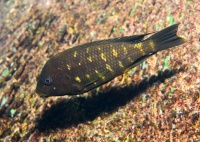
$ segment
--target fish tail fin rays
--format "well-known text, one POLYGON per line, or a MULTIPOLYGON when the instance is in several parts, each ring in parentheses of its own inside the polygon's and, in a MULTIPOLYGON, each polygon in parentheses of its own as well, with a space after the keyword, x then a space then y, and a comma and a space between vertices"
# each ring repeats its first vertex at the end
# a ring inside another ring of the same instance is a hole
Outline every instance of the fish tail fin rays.
POLYGON ((152 40, 155 48, 156 52, 167 49, 168 48, 169 48, 180 45, 186 42, 187 42, 187 40, 178 36, 177 35, 178 28, 179 24, 175 24, 173 25, 168 27, 156 33, 147 39, 148 40, 152 40))

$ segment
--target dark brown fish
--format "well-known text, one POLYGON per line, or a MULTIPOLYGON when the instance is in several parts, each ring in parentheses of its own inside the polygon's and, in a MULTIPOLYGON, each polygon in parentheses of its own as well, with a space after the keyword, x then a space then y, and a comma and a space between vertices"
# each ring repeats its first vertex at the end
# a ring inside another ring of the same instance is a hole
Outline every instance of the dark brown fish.
POLYGON ((175 24, 156 33, 150 37, 144 40, 143 39, 147 34, 130 36, 126 37, 97 41, 77 46, 64 51, 52 57, 45 65, 41 73, 37 84, 36 91, 39 95, 44 96, 52 96, 73 95, 80 94, 91 90, 99 86, 108 82, 114 78, 122 74, 126 71, 136 66, 147 59, 149 57, 159 51, 183 44, 187 41, 182 38, 177 36, 178 24, 175 24))

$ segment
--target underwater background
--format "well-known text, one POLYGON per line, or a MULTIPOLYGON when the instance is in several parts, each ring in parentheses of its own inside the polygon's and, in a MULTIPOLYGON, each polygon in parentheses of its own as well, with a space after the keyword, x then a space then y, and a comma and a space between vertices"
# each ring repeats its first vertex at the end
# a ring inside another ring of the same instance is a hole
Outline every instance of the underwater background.
POLYGON ((112 141, 123 141, 127 142, 138 141, 200 141, 200 1, 196 0, 103 0, 96 1, 88 0, 2 0, 0 2, 0 141, 10 142, 21 141, 36 142, 40 141, 44 142, 85 141, 89 142, 112 141), (54 55, 59 52, 83 43, 110 38, 150 33, 158 31, 176 23, 180 23, 178 34, 189 41, 185 44, 157 53, 138 66, 125 73, 125 79, 122 83, 122 76, 117 77, 113 80, 94 90, 87 93, 74 96, 68 96, 43 98, 36 94, 35 91, 38 76, 47 60, 54 55))

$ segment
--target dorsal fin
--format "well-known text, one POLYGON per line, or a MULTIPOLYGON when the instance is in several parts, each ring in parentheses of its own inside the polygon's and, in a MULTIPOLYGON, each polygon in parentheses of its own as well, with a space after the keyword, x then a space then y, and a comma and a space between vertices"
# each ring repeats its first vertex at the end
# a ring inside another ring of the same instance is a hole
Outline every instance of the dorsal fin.
POLYGON ((103 40, 96 41, 84 44, 83 44, 76 47, 80 47, 81 46, 82 48, 85 47, 96 45, 109 43, 124 42, 130 42, 134 43, 140 41, 144 38, 144 36, 151 34, 152 33, 148 33, 146 34, 138 35, 128 36, 116 38, 107 39, 103 40))

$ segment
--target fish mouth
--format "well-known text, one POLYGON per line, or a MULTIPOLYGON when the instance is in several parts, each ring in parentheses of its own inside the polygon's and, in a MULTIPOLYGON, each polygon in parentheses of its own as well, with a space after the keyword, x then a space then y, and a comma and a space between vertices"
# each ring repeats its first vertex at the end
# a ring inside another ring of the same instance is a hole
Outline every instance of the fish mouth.
POLYGON ((40 95, 38 96, 44 97, 48 97, 49 95, 44 93, 37 89, 36 88, 36 93, 40 95))

